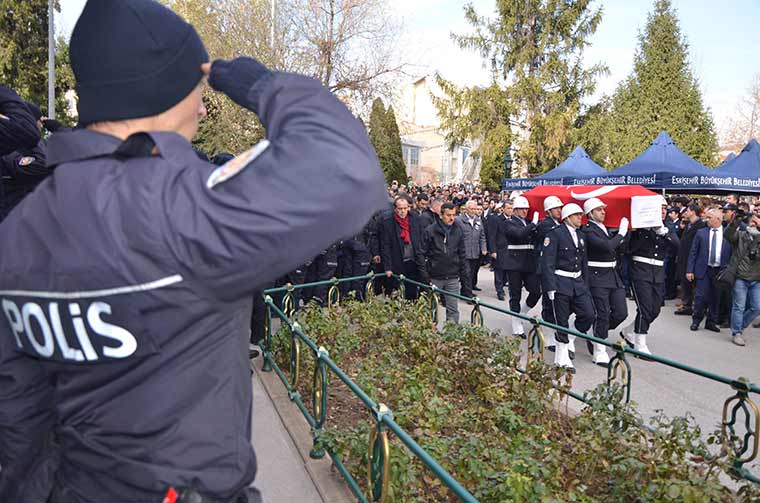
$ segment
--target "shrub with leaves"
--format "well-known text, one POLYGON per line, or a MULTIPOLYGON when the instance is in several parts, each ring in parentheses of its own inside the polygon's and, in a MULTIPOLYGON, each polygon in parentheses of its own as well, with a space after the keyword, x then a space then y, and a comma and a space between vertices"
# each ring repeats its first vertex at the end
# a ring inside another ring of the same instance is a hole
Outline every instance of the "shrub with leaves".
MULTIPOLYGON (((654 433, 644 428, 633 404, 624 404, 620 387, 601 385, 589 394, 590 404, 574 415, 560 406, 559 392, 552 386, 566 377, 561 370, 538 360, 521 373, 518 341, 484 328, 450 324, 439 330, 430 321, 427 303, 377 297, 365 303, 351 302, 327 310, 310 305, 296 316, 305 334, 319 346, 329 348, 331 358, 374 400, 390 407, 397 423, 481 502, 529 501, 626 502, 727 502, 760 500, 760 490, 750 482, 739 482, 739 493, 723 484, 718 474, 727 473, 730 458, 712 456, 692 418, 666 418, 662 413, 653 420, 654 433)), ((338 378, 329 377, 328 415, 321 441, 326 448, 338 454, 359 483, 365 485, 369 434, 374 425, 372 415, 338 378)), ((391 436, 391 476, 389 502, 459 501, 400 441, 391 436)), ((289 364, 290 333, 285 326, 274 335, 273 350, 279 366, 286 370, 289 364)), ((302 351, 299 391, 303 397, 311 397, 313 362, 311 351, 302 351)))

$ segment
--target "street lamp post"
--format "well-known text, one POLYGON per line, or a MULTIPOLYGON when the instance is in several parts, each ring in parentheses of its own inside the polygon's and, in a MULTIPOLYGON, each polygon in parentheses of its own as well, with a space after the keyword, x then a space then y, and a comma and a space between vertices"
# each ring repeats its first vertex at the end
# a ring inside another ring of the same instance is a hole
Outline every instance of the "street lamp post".
POLYGON ((48 11, 48 96, 48 104, 47 117, 55 120, 55 45, 54 22, 54 0, 49 0, 48 11))
POLYGON ((513 159, 510 153, 509 147, 506 152, 503 160, 504 172, 504 178, 511 178, 511 168, 513 163, 513 159))

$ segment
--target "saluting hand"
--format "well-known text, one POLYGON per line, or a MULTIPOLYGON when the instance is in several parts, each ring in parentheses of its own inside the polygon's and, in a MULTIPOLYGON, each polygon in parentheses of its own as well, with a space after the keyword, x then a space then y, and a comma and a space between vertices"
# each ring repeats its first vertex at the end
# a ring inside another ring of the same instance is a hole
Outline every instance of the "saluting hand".
POLYGON ((539 220, 539 214, 536 210, 533 215, 532 222, 534 225, 537 225, 539 220))

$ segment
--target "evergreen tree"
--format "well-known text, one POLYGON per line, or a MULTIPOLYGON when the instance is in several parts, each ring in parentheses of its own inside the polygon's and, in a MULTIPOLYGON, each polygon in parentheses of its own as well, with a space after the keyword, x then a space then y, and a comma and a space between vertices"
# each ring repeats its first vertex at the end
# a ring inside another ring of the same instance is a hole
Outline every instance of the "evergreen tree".
POLYGON ((386 110, 383 101, 377 97, 372 104, 369 122, 369 137, 377 155, 386 180, 390 184, 394 179, 403 184, 407 178, 405 164, 404 164, 399 131, 394 112, 391 106, 386 110))
POLYGON ((47 107, 48 15, 48 0, 0 0, 0 82, 10 86, 23 98, 41 107, 44 111, 47 107))
POLYGON ((384 124, 386 143, 387 141, 387 149, 385 161, 387 163, 382 167, 387 180, 398 180, 400 184, 406 183, 407 177, 406 167, 403 158, 401 139, 395 114, 392 106, 389 106, 386 112, 384 124))
POLYGON ((376 98, 372 104, 369 121, 368 135, 376 153, 387 179, 387 173, 384 162, 385 146, 387 143, 385 134, 385 122, 386 110, 383 102, 380 98, 376 98))
MULTIPOLYGON (((508 103, 510 107, 502 107, 497 120, 478 138, 484 141, 483 148, 493 148, 495 144, 488 145, 486 139, 503 141, 506 134, 505 126, 515 127, 518 131, 516 162, 531 172, 542 172, 557 165, 572 149, 572 131, 574 122, 581 109, 581 100, 594 92, 596 76, 607 70, 602 64, 585 69, 582 64, 582 52, 601 20, 601 9, 591 8, 592 0, 496 0, 497 18, 493 20, 479 16, 471 5, 465 7, 465 17, 475 29, 475 34, 453 37, 462 48, 475 50, 490 64, 495 83, 499 79, 509 84, 503 87, 493 83, 487 92, 492 103, 508 103), (499 126, 501 134, 489 134, 490 130, 499 126), (509 110, 511 115, 503 116, 509 110)), ((439 113, 450 121, 462 123, 464 116, 484 111, 478 103, 478 95, 483 95, 483 90, 447 92, 449 107, 439 106, 439 113)), ((484 112, 494 115, 493 110, 484 112)))
POLYGON ((612 111, 608 136, 610 161, 613 166, 618 166, 630 161, 642 152, 662 130, 666 130, 683 151, 705 165, 712 166, 716 164, 718 144, 710 111, 704 107, 698 84, 692 73, 688 61, 688 45, 679 28, 678 21, 670 0, 656 0, 644 31, 639 36, 639 47, 635 55, 633 73, 618 86, 612 100, 612 111))

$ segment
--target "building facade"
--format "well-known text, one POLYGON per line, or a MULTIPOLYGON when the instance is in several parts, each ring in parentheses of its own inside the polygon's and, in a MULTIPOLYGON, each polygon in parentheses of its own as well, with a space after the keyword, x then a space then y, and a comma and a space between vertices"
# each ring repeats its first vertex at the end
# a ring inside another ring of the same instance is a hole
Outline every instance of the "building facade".
POLYGON ((396 107, 403 153, 408 175, 418 184, 441 184, 479 181, 480 160, 471 154, 477 146, 470 143, 449 147, 445 139, 446 132, 441 129, 438 115, 431 97, 443 94, 430 76, 425 76, 404 87, 396 107))

